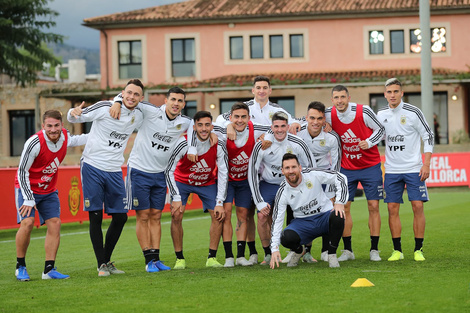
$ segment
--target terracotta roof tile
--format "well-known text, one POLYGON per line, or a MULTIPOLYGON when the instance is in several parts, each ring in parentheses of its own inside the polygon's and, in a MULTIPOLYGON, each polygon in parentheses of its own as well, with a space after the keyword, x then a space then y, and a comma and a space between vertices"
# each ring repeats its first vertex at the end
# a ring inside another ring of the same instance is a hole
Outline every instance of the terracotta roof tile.
MULTIPOLYGON (((420 69, 392 69, 370 70, 327 72, 304 72, 282 73, 262 73, 269 78, 273 87, 281 85, 324 84, 338 84, 376 82, 385 82, 387 78, 396 77, 405 81, 420 82, 420 69)), ((200 81, 194 81, 181 84, 177 84, 185 88, 197 88, 237 86, 251 86, 254 77, 261 74, 246 73, 248 74, 230 75, 222 76, 200 81)), ((458 71, 440 68, 433 68, 433 79, 449 79, 470 78, 470 72, 458 71)), ((165 88, 172 84, 162 84, 158 87, 165 88)))
MULTIPOLYGON (((295 15, 304 16, 310 16, 330 14, 345 14, 362 13, 367 14, 412 11, 417 13, 419 9, 419 0, 301 0, 189 0, 183 2, 137 10, 84 19, 85 25, 91 26, 95 24, 151 22, 198 20, 267 17, 282 17, 295 15)), ((444 9, 470 9, 470 0, 431 0, 431 10, 444 9)))

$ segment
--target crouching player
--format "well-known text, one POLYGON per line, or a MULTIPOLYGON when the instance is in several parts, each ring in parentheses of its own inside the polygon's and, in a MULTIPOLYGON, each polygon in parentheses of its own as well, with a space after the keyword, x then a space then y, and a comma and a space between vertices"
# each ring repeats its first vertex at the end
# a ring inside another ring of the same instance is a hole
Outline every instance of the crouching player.
POLYGON ((274 207, 271 246, 272 255, 270 266, 273 270, 281 260, 279 249, 279 243, 295 252, 287 266, 291 267, 297 266, 303 251, 302 245, 310 242, 314 239, 325 234, 329 234, 328 261, 330 267, 339 267, 336 252, 344 227, 344 205, 347 201, 348 197, 347 178, 341 173, 327 170, 311 169, 302 170, 296 155, 287 152, 282 158, 282 172, 285 177, 278 190, 274 207), (323 190, 322 184, 334 184, 336 188, 336 196, 334 206, 323 190), (291 223, 282 231, 287 205, 292 207, 294 218, 291 223))

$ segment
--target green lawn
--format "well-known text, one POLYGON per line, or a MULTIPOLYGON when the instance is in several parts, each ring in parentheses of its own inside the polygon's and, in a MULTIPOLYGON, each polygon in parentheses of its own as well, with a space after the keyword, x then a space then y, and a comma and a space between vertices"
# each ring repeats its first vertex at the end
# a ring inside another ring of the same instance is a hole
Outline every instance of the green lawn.
MULTIPOLYGON (((403 229, 402 242, 405 260, 397 262, 372 262, 368 260, 369 240, 365 199, 356 200, 352 207, 354 220, 353 243, 356 260, 342 263, 340 269, 330 269, 325 261, 315 264, 301 264, 296 268, 286 268, 285 264, 274 270, 262 266, 209 269, 205 268, 208 246, 209 217, 198 210, 186 213, 184 224, 185 233, 184 249, 187 265, 187 270, 147 274, 144 269, 144 261, 135 234, 135 218, 129 219, 113 256, 119 269, 125 270, 127 274, 101 278, 97 277, 95 260, 86 225, 72 224, 63 225, 61 244, 56 264, 61 272, 72 275, 70 279, 62 281, 42 281, 41 277, 44 261, 43 249, 45 229, 35 229, 26 260, 31 282, 17 282, 14 276, 16 254, 14 241, 16 230, 0 231, 0 312, 177 312, 356 312, 470 312, 470 193, 468 189, 433 189, 430 195, 431 201, 425 205, 427 224, 424 246, 426 261, 419 264, 413 260, 412 212, 409 203, 404 204, 401 211, 403 229), (349 286, 358 278, 368 278, 376 287, 354 288, 349 286)), ((161 259, 172 267, 175 259, 170 236, 170 216, 164 213, 161 259)), ((388 258, 393 248, 388 227, 386 205, 381 203, 382 223, 382 234, 379 246, 383 260, 388 258)), ((319 258, 321 239, 317 239, 312 250, 314 257, 319 258)), ((223 263, 224 253, 220 244, 218 259, 223 263)), ((263 249, 258 245, 261 261, 263 249)))

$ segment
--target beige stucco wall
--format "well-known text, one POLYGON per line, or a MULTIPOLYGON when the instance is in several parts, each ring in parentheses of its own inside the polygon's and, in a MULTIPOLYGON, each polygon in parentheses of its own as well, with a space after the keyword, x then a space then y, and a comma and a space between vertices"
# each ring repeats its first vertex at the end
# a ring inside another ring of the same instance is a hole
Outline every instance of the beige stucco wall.
MULTIPOLYGON (((405 54, 367 57, 367 27, 379 28, 383 26, 393 29, 402 29, 412 25, 419 27, 419 17, 414 17, 391 17, 326 20, 294 21, 255 23, 216 24, 212 25, 166 26, 155 28, 128 28, 106 30, 109 55, 106 59, 106 36, 101 35, 101 70, 102 76, 101 87, 106 88, 106 70, 110 71, 108 79, 111 87, 124 84, 117 77, 117 41, 122 40, 143 39, 143 81, 147 85, 173 81, 171 77, 171 59, 170 38, 196 38, 196 64, 197 70, 196 81, 230 74, 296 72, 352 71, 378 69, 403 69, 420 67, 420 56, 405 54), (303 60, 283 59, 248 60, 247 62, 226 62, 226 56, 229 52, 224 41, 227 37, 227 33, 246 32, 262 34, 273 30, 281 32, 286 29, 305 30, 307 35, 304 41, 307 46, 305 50, 307 54, 303 60)), ((464 71, 468 71, 468 51, 470 51, 470 38, 467 33, 470 22, 470 15, 449 15, 431 16, 431 25, 443 25, 447 27, 447 54, 433 54, 432 61, 433 67, 445 68, 464 71)))

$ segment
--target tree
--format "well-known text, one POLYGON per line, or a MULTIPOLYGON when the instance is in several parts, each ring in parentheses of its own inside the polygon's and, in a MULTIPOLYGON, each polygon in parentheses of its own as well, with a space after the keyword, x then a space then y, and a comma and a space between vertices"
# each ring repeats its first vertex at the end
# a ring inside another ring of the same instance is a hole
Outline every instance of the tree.
POLYGON ((49 63, 54 66, 60 63, 60 62, 47 47, 46 43, 62 43, 64 36, 48 32, 43 31, 57 24, 51 19, 59 15, 56 11, 51 10, 47 6, 49 0, 0 0, 0 72, 9 76, 15 79, 17 83, 24 87, 27 84, 34 84, 37 79, 37 73, 43 69, 43 62, 49 63))

